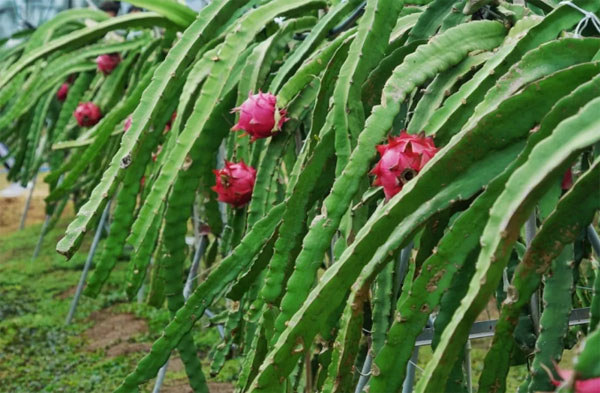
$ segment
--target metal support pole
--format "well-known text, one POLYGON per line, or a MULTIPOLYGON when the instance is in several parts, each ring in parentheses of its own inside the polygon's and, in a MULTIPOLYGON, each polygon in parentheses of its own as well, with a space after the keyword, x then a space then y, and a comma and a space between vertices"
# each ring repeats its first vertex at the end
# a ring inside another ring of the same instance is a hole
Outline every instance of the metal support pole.
MULTIPOLYGON (((539 289, 535 292, 534 292, 530 300, 531 318, 532 316, 533 325, 536 335, 539 335, 539 330, 540 314, 539 303, 540 295, 539 289)), ((534 210, 526 222, 525 227, 525 236, 526 246, 529 247, 536 233, 536 216, 534 210)))
POLYGON ((532 212, 525 224, 525 237, 526 245, 529 246, 535 236, 536 232, 536 217, 535 212, 532 212))
MULTIPOLYGON (((46 231, 51 219, 51 215, 46 215, 45 219, 40 236, 36 245, 32 259, 32 261, 36 259, 38 256, 42 246, 44 237, 45 237, 46 231)), ((62 182, 64 177, 64 173, 59 178, 57 184, 58 187, 62 182)))
POLYGON ((467 342, 465 345, 465 349, 464 368, 466 373, 467 393, 472 393, 472 383, 471 350, 471 345, 470 340, 467 340, 467 342))
POLYGON ((142 304, 144 302, 144 298, 146 287, 145 279, 140 286, 140 287, 136 295, 136 299, 138 304, 142 304))
POLYGON ((32 257, 32 261, 34 261, 38 256, 42 245, 46 230, 49 224, 51 217, 50 215, 46 215, 44 223, 37 243, 32 257))
POLYGON ((90 0, 86 0, 86 2, 89 8, 91 8, 96 10, 99 8, 90 0))
POLYGON ((72 301, 70 309, 68 315, 66 319, 66 324, 69 325, 72 320, 78 304, 86 279, 90 267, 99 242, 103 231, 104 222, 106 221, 110 208, 111 202, 109 201, 106 206, 103 212, 96 230, 92 245, 87 257, 76 291, 75 295, 72 301))
POLYGON ((26 200, 25 206, 22 215, 19 227, 19 231, 20 230, 24 229, 25 225, 26 217, 27 219, 28 212, 35 187, 37 178, 37 173, 35 174, 31 182, 31 187, 29 191, 29 194, 26 200))
MULTIPOLYGON (((471 326, 468 338, 470 340, 475 340, 494 336, 495 328, 498 320, 489 320, 476 322, 471 326)), ((572 310, 569 319, 569 326, 574 326, 588 324, 590 320, 590 313, 589 308, 580 308, 572 310)), ((434 335, 434 329, 430 327, 426 327, 418 337, 414 345, 417 347, 431 345, 434 335)))
MULTIPOLYGON (((143 280, 138 291, 136 296, 137 298, 137 303, 140 304, 144 302, 144 298, 146 287, 146 280, 143 280)), ((150 265, 149 270, 151 270, 154 263, 154 259, 152 256, 150 259, 150 265)))
POLYGON ((361 393, 366 385, 370 377, 370 371, 372 363, 373 358, 372 358, 370 348, 369 349, 363 365, 358 383, 355 390, 355 393, 361 393))
POLYGON ((200 263, 200 261, 205 251, 208 241, 206 235, 201 235, 198 241, 194 255, 191 267, 185 284, 183 293, 186 300, 192 294, 194 281, 197 277, 200 263))
POLYGON ((335 254, 334 249, 335 251, 335 245, 340 236, 338 231, 334 235, 331 240, 330 245, 328 252, 329 262, 328 268, 335 263, 335 254))
POLYGON ((407 246, 402 249, 400 255, 396 264, 394 273, 395 279, 393 284, 393 288, 392 297, 393 305, 397 301, 406 273, 408 269, 408 265, 413 247, 413 240, 407 246))
POLYGON ((166 374, 167 368, 168 368, 169 358, 168 358, 166 362, 159 370, 152 393, 159 393, 166 374))
POLYGON ((586 229, 587 235, 590 242, 594 251, 599 258, 600 256, 600 238, 598 234, 595 230, 592 224, 590 224, 586 229))
MULTIPOLYGON (((221 338, 223 339, 224 337, 224 328, 222 324, 218 324, 217 327, 218 330, 221 338)), ((206 309, 204 313, 208 318, 212 318, 216 315, 208 309, 206 309)))
POLYGON ((407 366, 406 377, 403 384, 402 393, 410 393, 413 391, 414 381, 415 377, 416 365, 418 361, 419 347, 415 347, 413 354, 407 366))

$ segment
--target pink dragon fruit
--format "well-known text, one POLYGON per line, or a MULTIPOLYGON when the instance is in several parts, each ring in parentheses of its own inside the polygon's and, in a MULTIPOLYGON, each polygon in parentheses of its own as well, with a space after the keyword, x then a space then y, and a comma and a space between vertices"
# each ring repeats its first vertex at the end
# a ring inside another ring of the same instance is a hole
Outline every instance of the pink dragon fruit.
POLYGON ((74 112, 74 116, 80 126, 86 127, 90 127, 98 123, 102 116, 100 108, 91 102, 86 102, 84 103, 80 103, 74 112))
POLYGON ((570 370, 564 370, 556 366, 556 370, 561 379, 560 381, 554 379, 551 373, 547 370, 551 378, 551 382, 557 387, 562 385, 567 384, 574 386, 574 393, 596 393, 600 392, 600 377, 596 378, 584 379, 576 379, 577 375, 574 375, 574 371, 570 370))
POLYGON ((61 85, 56 94, 58 100, 62 102, 63 100, 64 102, 67 97, 70 86, 69 83, 66 82, 61 85))
POLYGON ((372 185, 379 186, 383 186, 384 191, 387 201, 395 195, 402 190, 404 184, 416 176, 417 174, 436 153, 438 150, 435 146, 432 138, 416 135, 412 135, 402 131, 399 137, 388 137, 388 144, 378 145, 377 149, 381 157, 379 161, 371 172, 377 177, 372 185))
POLYGON ((121 57, 117 52, 112 54, 107 54, 101 55, 96 58, 96 61, 99 72, 100 71, 105 75, 109 75, 118 65, 121 61, 121 57))
POLYGON ((248 99, 239 107, 234 108, 232 112, 240 112, 239 122, 232 127, 233 131, 242 130, 251 136, 251 141, 272 136, 275 132, 280 131, 283 124, 288 120, 286 109, 277 109, 277 98, 272 94, 268 93, 260 93, 252 95, 250 92, 248 99))
POLYGON ((256 170, 242 162, 236 163, 225 161, 225 165, 221 170, 212 170, 216 177, 216 185, 211 189, 218 194, 218 200, 232 205, 238 207, 245 205, 251 198, 256 176, 256 170))

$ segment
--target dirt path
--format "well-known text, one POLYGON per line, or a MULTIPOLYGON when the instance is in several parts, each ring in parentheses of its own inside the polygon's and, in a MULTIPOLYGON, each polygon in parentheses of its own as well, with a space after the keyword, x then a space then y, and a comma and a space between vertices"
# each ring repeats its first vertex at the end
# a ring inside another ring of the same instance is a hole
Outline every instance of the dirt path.
POLYGON ((85 336, 88 341, 87 350, 92 351, 100 349, 106 350, 106 355, 110 358, 136 352, 148 351, 150 348, 150 344, 146 343, 135 342, 136 337, 145 333, 148 331, 148 326, 146 321, 128 313, 123 313, 115 314, 109 309, 105 309, 93 313, 89 318, 96 323, 91 328, 86 331, 85 336))
MULTIPOLYGON (((183 379, 171 381, 165 382, 165 385, 161 388, 161 393, 193 393, 192 389, 189 386, 187 380, 183 379)), ((228 383, 208 382, 208 386, 210 393, 233 393, 234 389, 232 385, 228 383)))
MULTIPOLYGON (((129 313, 115 313, 109 308, 92 313, 89 319, 95 323, 84 333, 88 342, 86 347, 87 351, 93 352, 99 349, 104 349, 107 357, 112 358, 138 352, 149 352, 152 343, 144 342, 137 342, 136 339, 148 332, 148 325, 146 321, 129 313)), ((160 393, 193 393, 186 378, 171 380, 167 379, 160 393)), ((208 386, 211 393, 233 393, 234 389, 231 383, 208 382, 208 386)), ((179 357, 175 356, 169 360, 168 373, 175 373, 184 370, 184 365, 179 357)))

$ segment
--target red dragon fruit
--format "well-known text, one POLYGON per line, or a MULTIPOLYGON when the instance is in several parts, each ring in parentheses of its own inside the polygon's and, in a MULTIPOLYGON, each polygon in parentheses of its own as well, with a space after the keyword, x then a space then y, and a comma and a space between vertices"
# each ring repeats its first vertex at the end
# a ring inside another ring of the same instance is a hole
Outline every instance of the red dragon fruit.
POLYGON ((121 61, 121 57, 117 52, 112 54, 107 54, 101 55, 96 58, 96 61, 99 72, 100 71, 105 75, 109 75, 118 65, 121 61))
POLYGON ((256 170, 242 162, 236 163, 225 161, 225 165, 221 170, 212 170, 216 177, 216 185, 212 188, 218 195, 218 200, 232 205, 238 207, 245 205, 250 200, 254 185, 256 176, 256 170))
POLYGON ((64 102, 66 98, 70 87, 69 83, 66 82, 61 85, 56 94, 58 100, 62 102, 63 100, 64 102))
POLYGON ((91 102, 86 102, 84 103, 80 103, 74 112, 74 116, 80 126, 86 127, 90 127, 98 123, 102 116, 100 108, 91 102))
POLYGON ((401 190, 404 184, 416 176, 417 174, 436 153, 438 150, 435 146, 432 138, 416 135, 412 135, 402 131, 399 137, 389 137, 388 144, 378 145, 377 149, 381 157, 379 161, 371 172, 377 177, 372 185, 379 186, 383 186, 384 191, 387 201, 401 190))
POLYGON ((242 130, 251 136, 251 141, 272 136, 275 132, 280 131, 283 124, 288 120, 286 109, 277 109, 277 98, 272 94, 268 93, 260 93, 252 95, 250 92, 248 99, 239 107, 234 108, 232 112, 240 112, 239 122, 232 127, 233 131, 242 130))

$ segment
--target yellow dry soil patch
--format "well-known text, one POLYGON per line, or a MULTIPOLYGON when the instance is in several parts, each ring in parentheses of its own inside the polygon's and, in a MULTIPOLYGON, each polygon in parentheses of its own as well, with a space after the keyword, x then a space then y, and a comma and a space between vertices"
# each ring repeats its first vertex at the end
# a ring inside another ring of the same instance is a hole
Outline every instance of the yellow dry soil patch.
MULTIPOLYGON (((21 195, 14 197, 6 197, 0 196, 0 236, 14 231, 18 230, 20 222, 29 192, 29 190, 25 190, 21 195)), ((33 196, 29 208, 25 225, 28 226, 35 224, 42 223, 45 218, 45 204, 44 199, 48 194, 48 185, 44 183, 42 177, 39 176, 35 186, 33 196)), ((6 178, 6 173, 0 173, 0 192, 11 184, 6 178)), ((63 217, 67 215, 73 215, 73 210, 72 206, 69 202, 69 204, 63 213, 63 217)))

